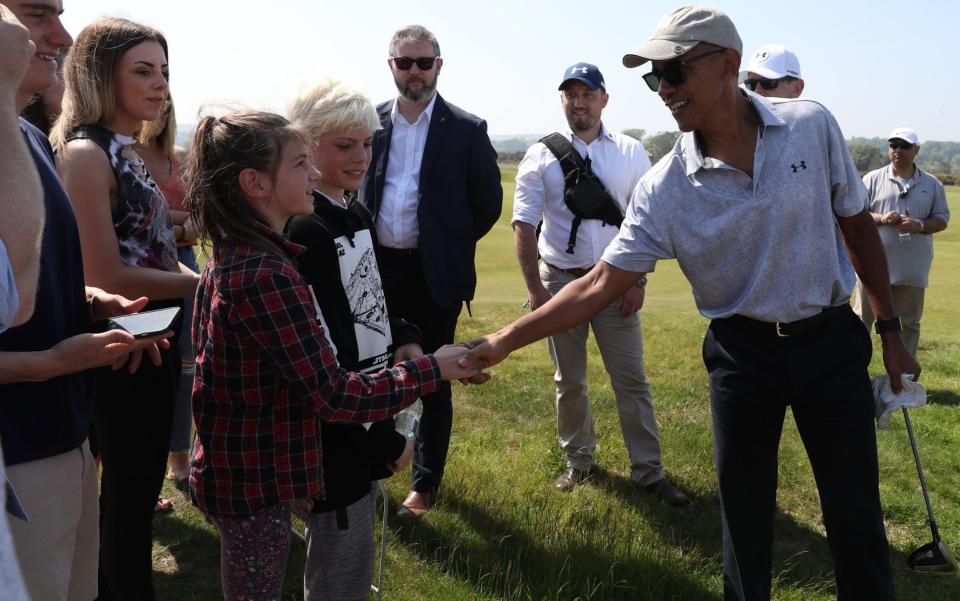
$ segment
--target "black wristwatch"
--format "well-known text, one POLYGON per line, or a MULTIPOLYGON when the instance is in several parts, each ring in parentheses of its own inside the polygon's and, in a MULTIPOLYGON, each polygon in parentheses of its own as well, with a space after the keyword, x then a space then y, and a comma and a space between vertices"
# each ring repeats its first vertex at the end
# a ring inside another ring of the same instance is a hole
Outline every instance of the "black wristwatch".
POLYGON ((890 332, 898 332, 902 331, 902 324, 899 316, 887 319, 876 320, 874 324, 874 328, 877 334, 882 334, 890 332))
POLYGON ((646 286, 648 281, 646 276, 642 274, 635 284, 636 287, 641 288, 645 287, 646 286))

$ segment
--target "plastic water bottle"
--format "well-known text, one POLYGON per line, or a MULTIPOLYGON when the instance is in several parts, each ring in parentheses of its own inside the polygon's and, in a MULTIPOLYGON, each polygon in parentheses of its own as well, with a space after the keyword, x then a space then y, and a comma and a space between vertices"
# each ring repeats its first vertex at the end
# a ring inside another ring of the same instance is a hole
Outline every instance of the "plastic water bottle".
MULTIPOLYGON (((898 239, 900 243, 906 243, 910 242, 911 238, 911 234, 908 232, 898 232, 898 239)), ((905 211, 904 215, 909 218, 909 212, 905 211)))
POLYGON ((417 436, 419 428, 419 423, 422 415, 423 407, 422 400, 418 399, 405 409, 394 416, 396 431, 402 434, 410 440, 415 440, 417 436))

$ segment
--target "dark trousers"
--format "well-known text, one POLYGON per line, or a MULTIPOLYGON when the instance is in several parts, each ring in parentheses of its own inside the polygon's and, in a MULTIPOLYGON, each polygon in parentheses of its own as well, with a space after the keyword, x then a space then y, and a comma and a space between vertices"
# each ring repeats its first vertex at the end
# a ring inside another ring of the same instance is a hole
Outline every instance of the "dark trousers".
POLYGON ((834 568, 839 601, 894 599, 894 594, 878 488, 878 469, 872 395, 867 372, 872 350, 868 332, 849 307, 829 311, 824 328, 787 338, 778 337, 771 323, 765 327, 741 317, 713 320, 703 344, 703 358, 709 373, 714 433, 714 453, 718 474, 721 505, 725 600, 770 600, 773 521, 776 504, 778 449, 786 406, 790 405, 814 472, 834 568))
MULTIPOLYGON (((442 346, 453 342, 457 321, 462 308, 462 302, 442 307, 434 304, 423 276, 418 251, 393 251, 381 247, 381 275, 390 315, 402 318, 416 325, 421 330, 425 352, 430 353, 442 346)), ((439 487, 446 461, 452 426, 452 395, 450 382, 443 382, 437 391, 423 397, 423 409, 413 463, 412 489, 419 492, 433 492, 439 487)))
POLYGON ((99 600, 152 601, 154 597, 152 578, 152 527, 155 505, 164 480, 176 389, 181 368, 176 341, 172 341, 171 348, 162 352, 163 364, 157 368, 145 356, 138 372, 130 375, 125 368, 117 371, 101 369, 97 375, 97 392, 94 407, 94 428, 101 462, 99 600))

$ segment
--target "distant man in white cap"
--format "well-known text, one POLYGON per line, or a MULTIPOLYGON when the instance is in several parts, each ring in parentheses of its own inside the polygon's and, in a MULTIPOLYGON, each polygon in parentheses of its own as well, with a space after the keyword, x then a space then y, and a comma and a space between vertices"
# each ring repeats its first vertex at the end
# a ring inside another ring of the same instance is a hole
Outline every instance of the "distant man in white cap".
POLYGON ((623 225, 591 272, 569 284, 545 305, 495 333, 470 343, 474 347, 464 364, 474 359, 491 366, 518 347, 581 322, 620 297, 660 260, 676 258, 691 287, 699 311, 711 320, 702 351, 709 378, 723 535, 724 599, 769 601, 771 593, 772 545, 778 471, 778 449, 786 408, 789 404, 814 471, 840 600, 893 601, 894 592, 880 500, 872 392, 867 369, 872 351, 868 333, 848 304, 856 267, 880 325, 885 366, 898 392, 902 373, 918 374, 921 368, 903 346, 892 301, 883 248, 866 204, 866 193, 835 118, 820 104, 812 101, 772 102, 738 88, 742 41, 728 16, 712 7, 683 7, 662 18, 648 43, 623 58, 628 68, 652 61, 652 70, 642 77, 670 110, 683 134, 672 151, 646 174, 633 193, 623 225))
POLYGON ((749 90, 766 97, 789 98, 798 98, 802 93, 804 86, 804 81, 801 76, 800 64, 796 54, 788 50, 782 44, 768 44, 755 51, 751 58, 747 70, 741 71, 738 80, 742 84, 749 90))
MULTIPOLYGON (((937 178, 921 170, 914 162, 920 150, 918 134, 912 129, 901 126, 888 134, 890 164, 865 174, 863 181, 868 191, 869 209, 877 226, 886 253, 892 287, 894 306, 902 321, 904 342, 908 350, 916 356, 920 332, 920 322, 924 305, 924 297, 933 256, 932 234, 945 230, 950 216, 943 185, 937 178)), ((869 303, 862 301, 861 287, 858 283, 858 292, 854 308, 869 329, 874 323, 874 315, 869 303)))
MULTIPOLYGON (((631 194, 639 180, 651 168, 648 156, 640 142, 605 128, 600 117, 609 99, 602 74, 595 65, 581 62, 565 69, 558 89, 568 127, 561 133, 551 134, 529 148, 518 168, 512 221, 518 258, 528 290, 531 309, 536 310, 567 285, 590 272, 617 233, 631 194), (592 213, 579 193, 591 194, 606 189, 606 205, 597 202, 598 214, 592 213), (594 174, 601 187, 577 188, 576 181, 586 182, 585 171, 594 174), (542 222, 542 231, 538 238, 535 228, 542 222), (581 162, 571 158, 574 151, 581 162)), ((644 301, 644 279, 596 315, 548 339, 548 346, 555 368, 558 437, 568 464, 554 484, 557 491, 570 491, 589 475, 594 466, 594 453, 597 441, 588 395, 586 346, 588 329, 592 329, 615 395, 622 433, 631 463, 631 480, 641 489, 676 507, 689 505, 689 498, 664 477, 658 432, 649 385, 644 374, 642 330, 638 311, 644 301)))

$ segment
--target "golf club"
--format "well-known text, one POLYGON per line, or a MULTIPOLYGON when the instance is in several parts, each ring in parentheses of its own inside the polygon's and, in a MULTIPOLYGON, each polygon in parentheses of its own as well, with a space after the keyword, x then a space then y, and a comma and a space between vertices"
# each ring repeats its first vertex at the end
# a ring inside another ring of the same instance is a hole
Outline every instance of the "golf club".
POLYGON ((907 566, 919 573, 938 575, 952 574, 958 572, 958 564, 951 551, 941 539, 934 516, 925 481, 909 414, 907 407, 902 407, 905 422, 919 477, 928 515, 933 541, 918 548, 907 558, 907 566))

